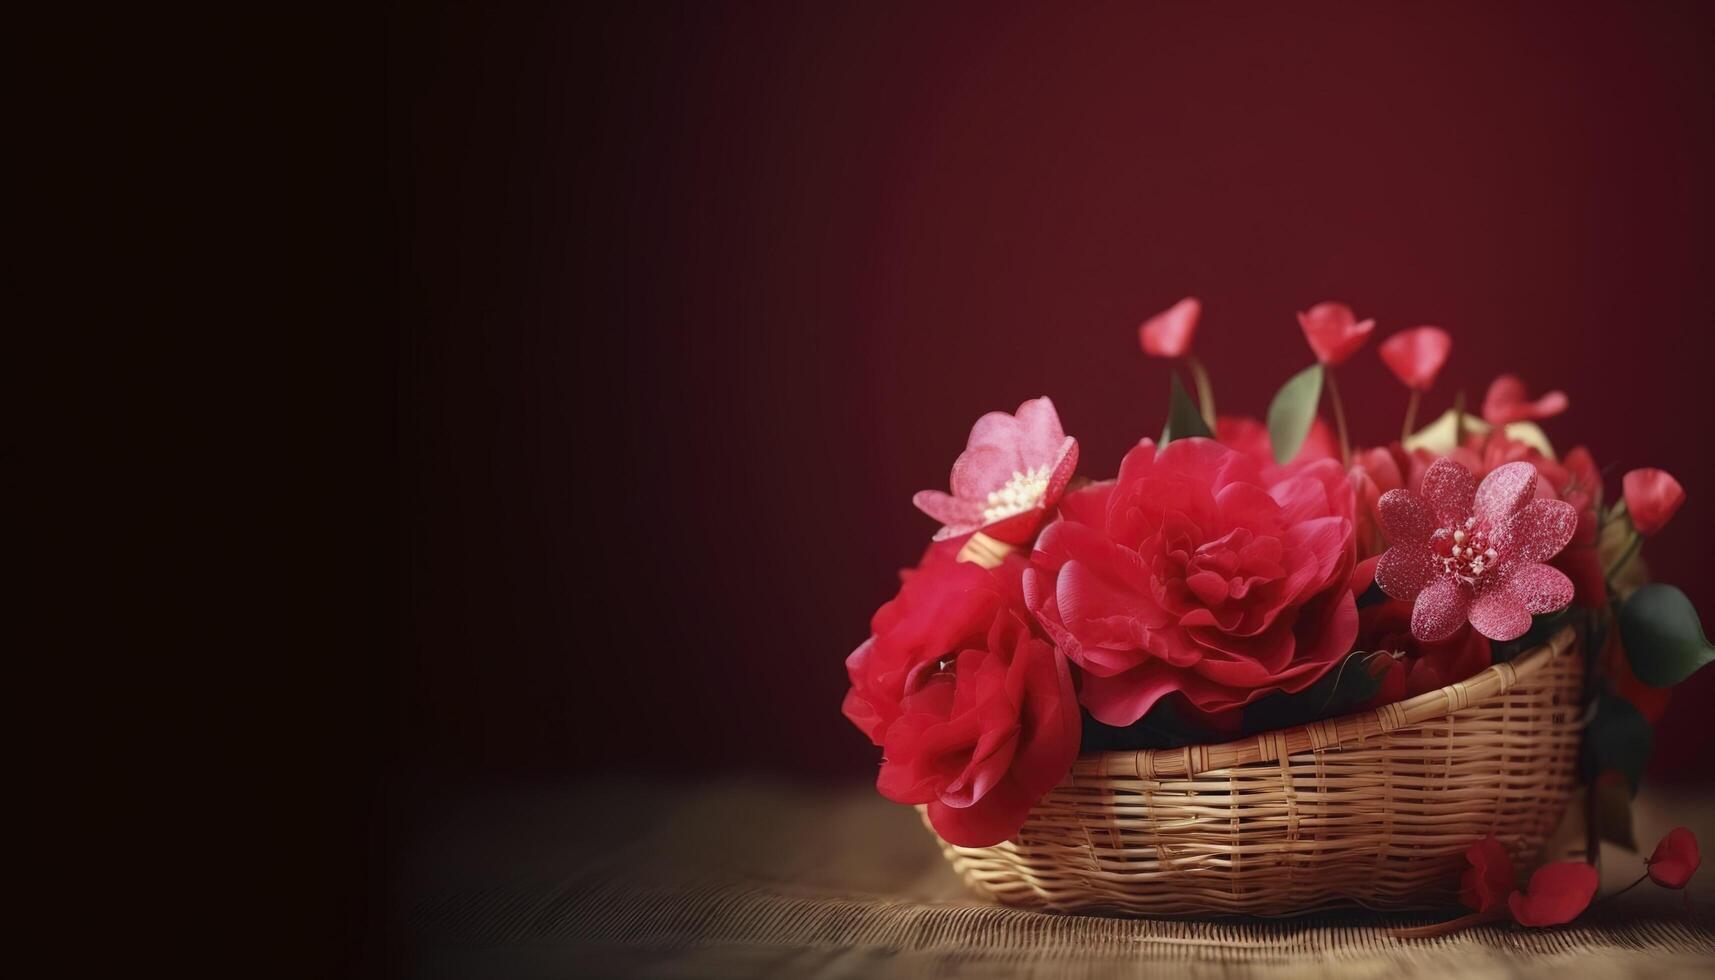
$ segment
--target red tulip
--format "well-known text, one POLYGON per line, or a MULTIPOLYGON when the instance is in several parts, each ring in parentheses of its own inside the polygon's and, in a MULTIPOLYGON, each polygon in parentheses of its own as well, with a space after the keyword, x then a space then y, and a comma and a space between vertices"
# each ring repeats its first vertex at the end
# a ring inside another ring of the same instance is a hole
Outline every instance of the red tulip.
POLYGON ((1623 478, 1623 496, 1634 527, 1640 535, 1651 536, 1667 524, 1685 500, 1685 492, 1676 479, 1664 470, 1653 468, 1643 468, 1629 471, 1623 478))
POLYGON ((1299 323, 1311 348, 1321 363, 1328 366, 1336 366, 1344 362, 1361 347, 1376 325, 1373 319, 1357 321, 1351 308, 1343 303, 1329 301, 1316 304, 1308 310, 1298 314, 1299 323))
POLYGON ((1660 842, 1647 862, 1649 877, 1659 885, 1673 889, 1683 889, 1700 865, 1700 855, 1696 839, 1691 831, 1683 827, 1678 827, 1669 831, 1660 842))
POLYGON ((1512 894, 1508 901, 1514 918, 1520 925, 1538 927, 1558 925, 1571 921, 1587 908, 1599 885, 1599 875, 1594 867, 1579 861, 1564 861, 1547 864, 1533 874, 1526 889, 1512 894))
POLYGON ((1475 843, 1467 850, 1466 857, 1471 866, 1462 875, 1460 898, 1463 903, 1478 912, 1485 912, 1504 904, 1514 890, 1515 882, 1514 869, 1509 856, 1498 838, 1493 833, 1475 843))
POLYGON ((1148 319, 1139 328, 1140 343, 1144 352, 1150 356, 1166 358, 1178 358, 1188 353, 1199 320, 1201 308, 1199 300, 1194 297, 1186 297, 1168 309, 1148 319))
POLYGON ((1443 329, 1432 326, 1421 326, 1392 335, 1379 346, 1379 354, 1382 359, 1403 384, 1414 391, 1425 392, 1431 388, 1438 373, 1448 357, 1452 343, 1450 335, 1443 329))
POLYGON ((1541 420, 1563 413, 1570 406, 1567 396, 1561 391, 1551 391, 1534 401, 1527 400, 1525 383, 1516 375, 1502 375, 1493 381, 1484 400, 1482 415, 1491 425, 1500 426, 1522 420, 1541 420))

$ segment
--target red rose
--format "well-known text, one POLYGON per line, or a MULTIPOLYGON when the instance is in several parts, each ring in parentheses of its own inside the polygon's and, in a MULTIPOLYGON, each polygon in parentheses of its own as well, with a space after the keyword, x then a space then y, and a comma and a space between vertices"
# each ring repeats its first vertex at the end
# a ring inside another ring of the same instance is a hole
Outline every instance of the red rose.
POLYGON ((993 570, 953 560, 961 541, 932 546, 921 566, 907 577, 898 595, 874 614, 873 635, 846 660, 852 686, 843 708, 848 718, 885 751, 877 788, 896 803, 926 804, 930 822, 945 840, 963 846, 989 846, 1015 835, 1031 808, 1067 774, 1078 752, 1081 723, 1066 659, 1034 632, 1019 589, 1025 559, 1011 556, 993 570))
POLYGON ((1350 650, 1358 624, 1349 578, 1354 563, 1353 490, 1338 464, 1328 459, 1266 477, 1257 460, 1205 438, 1176 440, 1160 451, 1147 439, 1125 456, 1117 479, 1069 494, 1062 500, 1060 518, 1044 530, 1024 580, 1026 602, 1061 650, 1084 669, 1081 699, 1097 719, 1109 725, 1130 725, 1168 693, 1180 692, 1192 707, 1206 713, 1236 708, 1278 689, 1294 693, 1312 684, 1350 650))
POLYGON ((1448 639, 1437 641, 1419 641, 1410 632, 1411 604, 1390 599, 1360 610, 1357 649, 1387 654, 1386 670, 1380 674, 1381 689, 1368 705, 1374 707, 1422 694, 1467 679, 1492 664, 1491 642, 1475 630, 1465 626, 1448 639))

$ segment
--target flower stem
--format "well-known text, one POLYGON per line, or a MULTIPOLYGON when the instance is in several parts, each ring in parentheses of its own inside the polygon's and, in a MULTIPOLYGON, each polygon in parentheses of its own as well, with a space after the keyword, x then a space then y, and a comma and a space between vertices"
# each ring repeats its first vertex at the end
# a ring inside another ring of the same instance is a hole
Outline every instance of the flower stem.
POLYGON ((1455 448, 1462 446, 1465 428, 1465 397, 1462 390, 1456 394, 1454 406, 1455 422, 1454 444, 1455 448))
POLYGON ((1606 573, 1606 578, 1611 582, 1618 573, 1624 569, 1640 549, 1643 541, 1643 536, 1634 529, 1625 549, 1606 573))
POLYGON ((1406 411, 1402 431, 1402 444, 1412 434, 1420 404, 1421 394, 1418 390, 1412 388, 1406 411))
POLYGON ((1187 363, 1192 374, 1197 392, 1197 398, 1204 420, 1212 435, 1217 432, 1217 418, 1212 387, 1208 373, 1199 358, 1194 355, 1187 355, 1187 363))
POLYGON ((1334 411, 1341 453, 1342 467, 1350 467, 1350 446, 1345 413, 1333 370, 1330 365, 1324 369, 1329 394, 1334 411))
POLYGON ((1638 885, 1648 878, 1647 870, 1642 876, 1618 891, 1606 896, 1597 899, 1591 903, 1591 907, 1610 901, 1617 898, 1638 885))
POLYGON ((1405 939, 1433 938, 1450 934, 1473 926, 1510 918, 1510 909, 1504 902, 1495 908, 1482 912, 1475 912, 1447 921, 1419 927, 1403 929, 1393 929, 1388 932, 1391 937, 1405 939))

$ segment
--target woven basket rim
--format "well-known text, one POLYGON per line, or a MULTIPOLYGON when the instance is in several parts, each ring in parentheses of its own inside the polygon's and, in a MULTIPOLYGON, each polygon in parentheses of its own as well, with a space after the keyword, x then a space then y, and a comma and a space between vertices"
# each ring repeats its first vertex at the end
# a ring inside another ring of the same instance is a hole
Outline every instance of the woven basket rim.
POLYGON ((1184 776, 1256 763, 1277 762, 1304 751, 1346 748, 1387 732, 1435 721, 1480 701, 1503 696, 1552 660, 1566 654, 1576 638, 1575 630, 1567 625, 1546 642, 1509 661, 1495 664, 1462 681, 1371 710, 1264 732, 1233 741, 1162 749, 1116 750, 1080 754, 1068 778, 1123 776, 1146 778, 1184 776))

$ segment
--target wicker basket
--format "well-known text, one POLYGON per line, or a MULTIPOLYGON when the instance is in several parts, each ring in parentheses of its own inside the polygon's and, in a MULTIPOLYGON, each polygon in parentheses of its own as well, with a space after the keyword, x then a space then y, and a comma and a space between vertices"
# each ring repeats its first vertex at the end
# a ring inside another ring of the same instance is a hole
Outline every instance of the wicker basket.
POLYGON ((1092 753, 1079 758, 1070 776, 1035 807, 1016 840, 978 849, 943 844, 945 854, 973 889, 1005 904, 1051 910, 1101 910, 1163 916, 1226 914, 1288 915, 1353 904, 1378 909, 1430 908, 1454 903, 1468 845, 1494 831, 1519 862, 1534 863, 1576 789, 1584 668, 1569 628, 1548 643, 1451 686, 1375 710, 1223 744, 1179 749, 1092 753))

